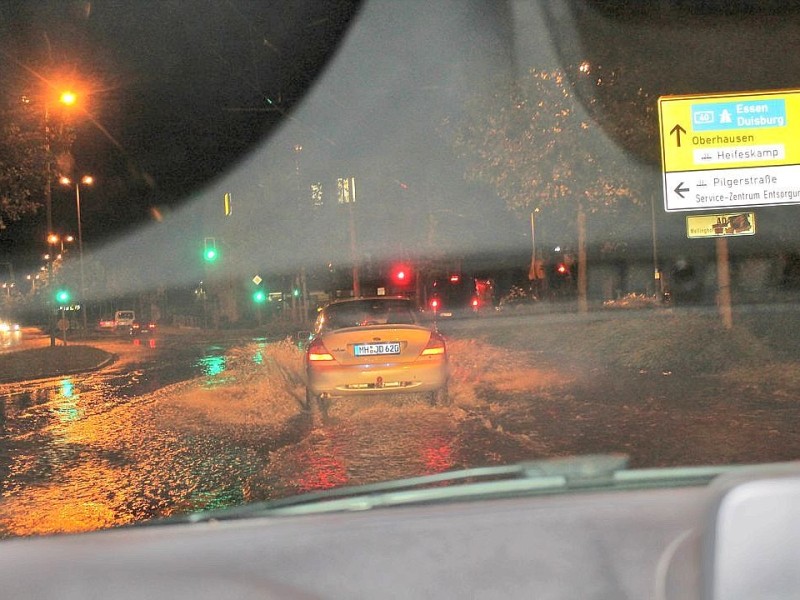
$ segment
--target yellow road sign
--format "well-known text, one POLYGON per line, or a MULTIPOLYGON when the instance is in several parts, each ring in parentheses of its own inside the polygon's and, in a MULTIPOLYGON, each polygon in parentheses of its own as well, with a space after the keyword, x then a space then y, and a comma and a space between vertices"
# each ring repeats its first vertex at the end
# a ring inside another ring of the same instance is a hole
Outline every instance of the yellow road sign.
POLYGON ((662 97, 658 100, 665 207, 667 211, 693 211, 800 203, 800 90, 662 97))
POLYGON ((755 214, 751 212, 739 212, 735 213, 694 215, 686 216, 687 238, 699 238, 720 237, 754 235, 756 228, 755 214))

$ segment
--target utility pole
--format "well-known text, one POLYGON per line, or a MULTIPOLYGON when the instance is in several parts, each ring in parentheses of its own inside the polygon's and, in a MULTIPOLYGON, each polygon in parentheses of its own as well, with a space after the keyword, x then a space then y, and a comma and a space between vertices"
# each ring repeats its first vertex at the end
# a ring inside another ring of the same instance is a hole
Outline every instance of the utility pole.
POLYGON ((44 123, 46 170, 45 190, 46 218, 47 229, 46 236, 48 247, 47 257, 48 290, 50 291, 46 300, 46 304, 48 316, 48 327, 51 347, 55 347, 56 343, 55 324, 55 317, 52 305, 51 307, 52 300, 49 295, 52 295, 53 285, 53 249, 51 248, 52 224, 52 173, 50 140, 49 121, 49 108, 45 102, 44 123))
POLYGON ((718 292, 717 301, 718 305, 718 309, 724 328, 730 330, 733 324, 732 316, 729 255, 728 242, 727 237, 721 236, 716 238, 717 270, 718 292))
POLYGON ((354 205, 356 201, 355 177, 348 177, 337 179, 338 191, 338 200, 339 204, 346 204, 348 209, 350 240, 350 250, 352 266, 353 296, 358 298, 361 294, 357 246, 357 239, 354 210, 354 205))

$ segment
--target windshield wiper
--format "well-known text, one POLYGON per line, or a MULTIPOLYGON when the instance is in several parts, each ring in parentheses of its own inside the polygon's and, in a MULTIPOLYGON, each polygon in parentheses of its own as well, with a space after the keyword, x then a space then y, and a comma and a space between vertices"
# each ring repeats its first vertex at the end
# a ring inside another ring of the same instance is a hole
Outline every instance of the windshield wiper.
POLYGON ((736 468, 720 466, 627 470, 629 459, 626 455, 600 454, 549 459, 498 466, 472 468, 384 482, 308 493, 240 507, 195 513, 178 519, 183 522, 198 522, 264 516, 295 515, 342 511, 368 510, 372 508, 410 504, 507 496, 529 493, 541 494, 605 488, 622 489, 683 485, 704 485, 720 474, 736 468))

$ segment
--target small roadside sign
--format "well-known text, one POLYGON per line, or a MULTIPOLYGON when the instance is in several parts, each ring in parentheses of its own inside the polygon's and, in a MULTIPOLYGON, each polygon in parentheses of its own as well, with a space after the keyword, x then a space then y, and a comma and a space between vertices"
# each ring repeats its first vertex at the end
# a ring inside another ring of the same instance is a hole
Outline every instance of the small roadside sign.
POLYGON ((746 207, 800 204, 800 90, 786 90, 741 93, 660 97, 658 101, 665 211, 669 212, 680 211, 703 211, 746 207))
POLYGON ((756 230, 755 212, 738 212, 736 213, 693 215, 687 215, 686 220, 687 238, 701 238, 722 237, 754 235, 756 230))

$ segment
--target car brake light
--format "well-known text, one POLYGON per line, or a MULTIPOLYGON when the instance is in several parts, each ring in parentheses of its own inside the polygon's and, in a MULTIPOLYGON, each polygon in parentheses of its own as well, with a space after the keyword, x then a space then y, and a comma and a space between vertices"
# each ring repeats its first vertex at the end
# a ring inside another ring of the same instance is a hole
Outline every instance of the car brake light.
POLYGON ((444 339, 441 335, 435 332, 432 332, 429 340, 426 346, 421 353, 422 356, 443 355, 446 353, 446 347, 444 339))
POLYGON ((328 352, 321 339, 318 338, 313 340, 307 349, 306 358, 308 362, 329 361, 333 361, 334 359, 332 355, 328 352))

